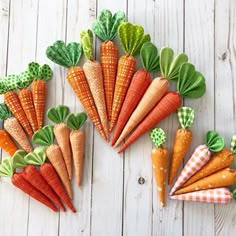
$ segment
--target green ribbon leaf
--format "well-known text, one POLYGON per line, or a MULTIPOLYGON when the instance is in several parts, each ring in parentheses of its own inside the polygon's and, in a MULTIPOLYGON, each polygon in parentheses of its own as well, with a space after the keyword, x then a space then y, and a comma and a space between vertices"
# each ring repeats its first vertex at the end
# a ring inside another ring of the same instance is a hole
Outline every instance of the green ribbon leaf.
POLYGON ((12 116, 12 113, 11 112, 5 103, 1 103, 0 106, 0 119, 5 120, 6 120, 12 116))
POLYGON ((28 154, 23 150, 20 150, 16 151, 12 158, 12 163, 14 168, 19 168, 21 169, 27 166, 27 164, 25 160, 24 161, 24 157, 28 154))
POLYGON ((46 160, 46 155, 45 148, 43 147, 37 147, 34 151, 26 155, 25 158, 24 158, 27 163, 33 165, 37 165, 39 166, 43 164, 46 160))
POLYGON ((235 156, 236 152, 236 134, 234 135, 233 136, 231 140, 230 148, 231 150, 234 154, 235 156))
POLYGON ((79 130, 86 121, 87 120, 87 116, 86 113, 82 112, 80 113, 75 114, 77 115, 73 114, 73 113, 68 116, 67 122, 67 126, 71 129, 75 130, 79 130))
POLYGON ((31 78, 41 80, 47 81, 51 79, 53 75, 52 69, 51 69, 49 65, 45 64, 41 66, 37 63, 36 62, 32 62, 28 64, 28 70, 29 74, 33 77, 31 78))
POLYGON ((91 30, 90 29, 86 30, 81 31, 80 35, 81 41, 81 42, 85 56, 88 60, 93 60, 93 34, 91 30))
POLYGON ((224 138, 217 133, 216 131, 208 131, 206 135, 206 144, 209 149, 213 152, 217 152, 221 151, 224 147, 224 138))
POLYGON ((20 88, 25 88, 29 87, 31 83, 32 83, 34 78, 30 73, 29 71, 26 71, 22 72, 19 76, 19 80, 20 88))
POLYGON ((16 91, 20 88, 22 88, 19 78, 19 75, 10 75, 4 78, 4 84, 7 92, 8 91, 16 91))
POLYGON ((154 128, 150 133, 150 137, 155 146, 158 147, 162 146, 165 143, 166 139, 166 135, 164 131, 162 130, 164 129, 158 128, 154 128))
POLYGON ((11 178, 12 174, 13 176, 14 170, 12 163, 12 161, 9 157, 3 160, 1 165, 0 166, 0 176, 4 177, 8 177, 10 176, 11 178))
POLYGON ((32 140, 35 144, 46 146, 48 146, 52 144, 53 144, 54 140, 54 138, 53 127, 50 125, 48 125, 39 130, 33 135, 32 140))
POLYGON ((177 114, 180 124, 183 129, 189 129, 193 123, 195 115, 195 110, 189 107, 182 107, 177 110, 177 114))
POLYGON ((67 117, 68 116, 70 111, 68 106, 63 105, 59 105, 55 108, 50 108, 47 112, 47 117, 53 122, 57 124, 64 122, 67 117))
POLYGON ((4 94, 8 91, 6 85, 5 84, 5 80, 4 82, 5 78, 1 78, 0 81, 0 95, 4 94))

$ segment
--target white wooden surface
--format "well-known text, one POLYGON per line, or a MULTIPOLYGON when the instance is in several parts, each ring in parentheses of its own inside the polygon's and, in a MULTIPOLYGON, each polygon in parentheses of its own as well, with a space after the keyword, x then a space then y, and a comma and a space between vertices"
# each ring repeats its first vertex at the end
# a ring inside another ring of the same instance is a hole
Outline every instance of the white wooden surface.
MULTIPOLYGON (((215 128, 226 137, 226 145, 229 145, 230 138, 236 131, 235 119, 236 113, 235 83, 236 69, 236 0, 120 0, 113 1, 101 0, 0 0, 0 76, 22 71, 30 60, 36 60, 42 63, 49 63, 54 71, 53 80, 48 83, 48 107, 63 103, 70 106, 72 111, 80 111, 82 108, 65 79, 65 70, 46 59, 45 48, 59 38, 68 41, 78 41, 80 30, 88 28, 98 12, 105 7, 113 11, 122 10, 126 12, 128 20, 143 25, 158 47, 167 45, 173 47, 177 53, 184 51, 188 54, 190 59, 205 76, 207 83, 207 93, 203 99, 195 100, 184 99, 184 104, 197 108, 197 117, 193 128, 194 134, 194 140, 191 150, 197 145, 203 142, 203 138, 206 131, 215 128)), ((13 187, 6 178, 0 180, 0 234, 5 236, 70 235, 114 236, 118 235, 135 236, 163 235, 210 236, 218 235, 225 236, 235 235, 236 225, 236 202, 226 206, 208 205, 189 202, 168 201, 166 208, 162 209, 158 204, 156 187, 151 168, 150 155, 152 144, 146 134, 123 154, 119 155, 106 143, 101 139, 89 120, 84 128, 86 133, 86 149, 83 185, 79 190, 74 182, 74 204, 78 210, 78 214, 64 213, 56 214, 38 204, 13 187), (140 177, 145 179, 144 185, 138 182, 140 177)), ((167 145, 171 147, 174 131, 178 126, 175 114, 159 125, 167 131, 168 140, 167 145)), ((95 41, 96 54, 99 59, 100 40, 95 41)), ((3 152, 2 157, 7 156, 3 152)))

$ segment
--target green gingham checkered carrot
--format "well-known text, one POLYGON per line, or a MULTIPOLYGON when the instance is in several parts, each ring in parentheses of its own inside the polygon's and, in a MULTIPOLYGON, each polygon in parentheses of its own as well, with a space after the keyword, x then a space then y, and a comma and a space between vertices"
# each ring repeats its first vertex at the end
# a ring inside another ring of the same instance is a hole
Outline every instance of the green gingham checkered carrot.
POLYGON ((189 129, 193 123, 195 114, 195 110, 189 107, 182 107, 177 110, 177 114, 181 127, 176 132, 174 140, 172 155, 171 163, 170 168, 168 184, 171 185, 182 162, 191 144, 192 138, 192 133, 189 129))

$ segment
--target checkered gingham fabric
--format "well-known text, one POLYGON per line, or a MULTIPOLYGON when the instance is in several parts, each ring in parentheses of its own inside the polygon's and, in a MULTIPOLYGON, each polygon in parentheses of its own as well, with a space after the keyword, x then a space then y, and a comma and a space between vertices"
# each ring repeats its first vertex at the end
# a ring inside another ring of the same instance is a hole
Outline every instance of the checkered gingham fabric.
POLYGON ((231 202, 232 198, 232 193, 226 188, 215 188, 217 189, 212 189, 199 191, 188 193, 178 195, 174 195, 169 197, 170 199, 179 200, 192 201, 208 203, 227 204, 231 202))
POLYGON ((193 109, 189 107, 182 107, 177 110, 177 114, 180 124, 183 129, 187 129, 190 128, 193 123, 195 115, 195 113, 194 109, 193 109))
POLYGON ((235 155, 236 153, 236 135, 234 135, 231 140, 231 145, 230 146, 231 150, 235 155))
POLYGON ((208 147, 204 144, 197 147, 191 157, 188 161, 183 169, 180 174, 177 180, 171 190, 169 194, 169 195, 173 195, 175 192, 177 190, 199 170, 208 162, 211 156, 211 152, 210 152, 208 147))

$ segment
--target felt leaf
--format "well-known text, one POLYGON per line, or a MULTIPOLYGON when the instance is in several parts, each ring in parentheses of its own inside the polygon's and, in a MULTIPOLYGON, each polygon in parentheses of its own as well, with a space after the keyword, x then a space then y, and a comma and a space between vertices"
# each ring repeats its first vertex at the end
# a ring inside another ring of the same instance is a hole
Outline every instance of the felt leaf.
POLYGON ((0 106, 0 119, 5 120, 6 120, 12 116, 12 113, 11 112, 5 103, 1 103, 0 106))
POLYGON ((52 121, 57 124, 64 122, 67 117, 68 116, 70 111, 69 112, 69 107, 68 107, 64 105, 59 105, 55 108, 50 108, 47 112, 47 117, 52 121))
POLYGON ((11 159, 9 158, 7 158, 3 160, 1 165, 0 166, 0 176, 5 177, 12 176, 14 172, 14 170, 11 159))
POLYGON ((20 87, 21 89, 21 84, 19 79, 19 75, 10 75, 4 78, 4 82, 6 89, 6 91, 11 91, 11 90, 15 91, 19 89, 20 87))
POLYGON ((46 151, 45 147, 38 147, 34 149, 33 153, 35 153, 39 161, 40 159, 41 163, 42 165, 46 160, 47 156, 46 158, 46 152, 44 151, 46 151))
POLYGON ((224 146, 224 138, 221 136, 215 131, 208 131, 206 135, 206 144, 209 149, 213 152, 218 152, 222 150, 224 146))
POLYGON ((236 190, 235 188, 232 192, 233 196, 233 199, 236 200, 236 190))
POLYGON ((236 152, 236 135, 233 135, 232 139, 231 140, 230 148, 231 150, 234 154, 235 156, 236 152))
POLYGON ((32 77, 33 76, 35 78, 39 78, 40 76, 40 65, 36 62, 32 62, 28 64, 28 70, 32 77))
POLYGON ((193 123, 195 115, 195 110, 189 107, 182 107, 177 110, 177 112, 178 118, 182 128, 185 129, 189 129, 193 123))
POLYGON ((53 74, 52 70, 49 65, 45 64, 41 66, 40 67, 39 73, 40 77, 37 79, 40 79, 46 81, 50 80, 52 78, 53 74))
POLYGON ((154 71, 158 71, 159 69, 159 61, 158 50, 156 46, 150 42, 145 42, 141 48, 140 53, 142 64, 145 69, 150 72, 154 71))
POLYGON ((12 157, 12 163, 14 168, 19 168, 21 169, 25 167, 26 165, 27 167, 27 164, 25 160, 24 161, 24 157, 28 154, 23 150, 19 150, 17 151, 16 151, 14 155, 12 157))
POLYGON ((158 147, 162 146, 165 143, 166 139, 166 135, 164 131, 160 128, 154 128, 150 133, 150 137, 155 146, 158 147))
POLYGON ((194 98, 198 98, 204 95, 204 94, 206 90, 205 79, 201 73, 196 71, 194 66, 192 64, 188 63, 184 63, 181 67, 179 73, 178 81, 177 86, 178 91, 182 97, 194 98))
POLYGON ((31 83, 32 83, 34 78, 30 73, 29 71, 26 71, 22 72, 19 76, 19 80, 20 88, 25 88, 29 87, 31 83))
POLYGON ((68 44, 66 48, 67 48, 68 53, 72 64, 75 65, 77 65, 83 53, 83 49, 81 45, 81 44, 74 42, 72 42, 68 44))
POLYGON ((89 30, 85 30, 81 31, 80 35, 81 41, 81 42, 85 56, 88 60, 93 60, 93 35, 92 31, 88 29, 89 30))
POLYGON ((174 54, 174 53, 173 49, 166 47, 165 47, 161 49, 160 54, 160 66, 161 74, 166 78, 167 78, 168 72, 171 64, 173 60, 174 54))
POLYGON ((46 161, 46 157, 45 148, 41 147, 36 148, 33 152, 32 152, 26 155, 25 158, 24 158, 27 163, 33 165, 39 165, 39 166, 41 165, 46 161))
POLYGON ((3 94, 5 94, 7 92, 7 88, 5 84, 4 78, 1 78, 0 81, 0 95, 3 94))
POLYGON ((46 126, 39 130, 33 135, 32 140, 35 144, 46 146, 48 146, 52 144, 53 144, 54 140, 54 138, 53 127, 49 125, 46 126))
POLYGON ((80 113, 75 114, 77 115, 73 114, 73 113, 68 116, 67 122, 67 126, 71 129, 75 130, 79 130, 86 121, 87 120, 87 116, 86 113, 82 112, 80 113))

